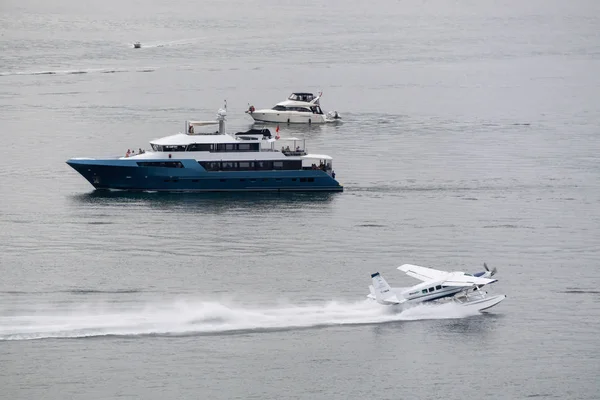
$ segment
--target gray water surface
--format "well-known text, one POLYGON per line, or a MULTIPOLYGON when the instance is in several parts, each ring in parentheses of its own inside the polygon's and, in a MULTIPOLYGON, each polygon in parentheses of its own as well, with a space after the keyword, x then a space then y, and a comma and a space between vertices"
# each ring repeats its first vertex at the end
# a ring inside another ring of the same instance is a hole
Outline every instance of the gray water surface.
POLYGON ((487 399, 557 398, 600 399, 599 289, 600 154, 600 3, 593 1, 468 1, 294 2, 284 1, 199 3, 194 1, 150 2, 109 0, 102 2, 3 0, 0 15, 0 129, 3 137, 0 177, 0 398, 13 399, 203 398, 210 399, 482 398, 487 399), (330 154, 345 192, 332 194, 212 194, 208 195, 99 193, 64 163, 70 157, 124 154, 128 148, 148 147, 149 140, 181 131, 185 119, 211 119, 227 99, 229 131, 248 129, 253 121, 242 112, 250 105, 269 108, 293 91, 322 91, 322 108, 341 112, 343 124, 322 126, 281 126, 281 136, 305 136, 310 152, 330 154), (492 291, 509 297, 487 314, 472 315, 455 306, 420 306, 400 313, 365 301, 371 273, 378 271, 397 287, 418 283, 394 268, 404 263, 471 272, 481 271, 483 261, 500 270, 492 291))

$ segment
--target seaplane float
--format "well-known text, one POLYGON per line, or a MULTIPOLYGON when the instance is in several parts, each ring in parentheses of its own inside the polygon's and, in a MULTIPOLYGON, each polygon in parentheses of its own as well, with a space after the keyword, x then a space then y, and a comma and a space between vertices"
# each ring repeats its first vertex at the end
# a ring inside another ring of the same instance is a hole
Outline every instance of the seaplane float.
POLYGON ((409 264, 403 264, 397 269, 423 282, 408 288, 392 288, 378 271, 371 275, 372 283, 369 287, 370 293, 367 297, 374 300, 383 305, 394 305, 408 306, 431 301, 453 301, 462 306, 479 311, 488 309, 496 305, 505 299, 507 295, 490 295, 481 289, 485 286, 498 281, 492 278, 497 272, 496 268, 490 270, 484 262, 485 271, 471 274, 460 271, 451 272, 409 264))

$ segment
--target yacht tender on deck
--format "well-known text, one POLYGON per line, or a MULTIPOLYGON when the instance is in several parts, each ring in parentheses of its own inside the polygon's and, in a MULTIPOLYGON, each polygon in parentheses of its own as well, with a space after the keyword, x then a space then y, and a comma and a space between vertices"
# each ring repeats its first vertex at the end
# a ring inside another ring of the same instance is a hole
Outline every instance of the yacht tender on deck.
POLYGON ((322 93, 315 97, 312 93, 302 92, 294 92, 285 101, 278 103, 271 109, 263 109, 257 110, 252 106, 246 111, 255 121, 260 122, 287 123, 297 123, 318 124, 338 121, 342 118, 337 111, 330 112, 326 114, 322 111, 319 101, 322 95, 322 93))
POLYGON ((293 138, 273 138, 268 129, 255 129, 230 135, 225 132, 226 108, 219 110, 216 121, 186 121, 186 132, 150 141, 153 150, 131 156, 107 158, 72 158, 66 162, 84 177, 97 189, 115 189, 137 191, 202 192, 221 191, 343 191, 343 187, 336 181, 331 156, 306 153, 305 139, 293 138), (196 132, 206 127, 211 127, 210 132, 196 132), (218 131, 213 129, 218 124, 218 131))

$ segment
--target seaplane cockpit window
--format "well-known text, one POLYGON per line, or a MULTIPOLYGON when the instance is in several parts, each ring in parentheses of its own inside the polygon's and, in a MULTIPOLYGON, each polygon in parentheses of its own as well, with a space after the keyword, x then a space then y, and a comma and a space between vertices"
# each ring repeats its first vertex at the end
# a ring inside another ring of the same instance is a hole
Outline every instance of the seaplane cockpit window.
POLYGON ((428 294, 427 289, 423 289, 422 292, 423 294, 427 294, 427 292, 428 294))

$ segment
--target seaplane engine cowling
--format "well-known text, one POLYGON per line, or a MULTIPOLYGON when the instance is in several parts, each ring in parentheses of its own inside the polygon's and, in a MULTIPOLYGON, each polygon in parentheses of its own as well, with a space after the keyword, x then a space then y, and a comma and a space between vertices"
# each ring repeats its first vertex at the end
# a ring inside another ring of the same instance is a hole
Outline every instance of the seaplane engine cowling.
POLYGON ((490 272, 490 277, 495 275, 497 272, 497 268, 495 267, 490 271, 486 263, 484 263, 484 267, 486 270, 486 271, 490 272))
POLYGON ((485 271, 479 272, 472 275, 476 277, 486 278, 490 278, 496 274, 497 273, 497 269, 495 266, 491 271, 488 267, 486 263, 484 263, 484 265, 485 271))

